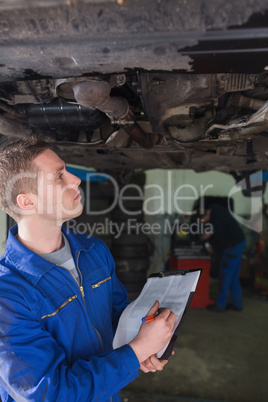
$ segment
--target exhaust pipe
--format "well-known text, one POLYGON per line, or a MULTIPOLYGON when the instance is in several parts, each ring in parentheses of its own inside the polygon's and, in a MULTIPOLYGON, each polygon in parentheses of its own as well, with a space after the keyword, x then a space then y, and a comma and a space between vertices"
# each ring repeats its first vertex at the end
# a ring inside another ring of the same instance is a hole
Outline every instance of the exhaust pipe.
POLYGON ((109 118, 119 119, 120 118, 125 117, 128 112, 129 108, 128 102, 124 98, 116 97, 111 97, 110 94, 113 85, 109 83, 102 81, 85 81, 72 85, 72 89, 74 94, 75 99, 80 105, 88 107, 94 107, 98 109, 107 114, 109 118))
POLYGON ((87 81, 75 83, 71 85, 73 91, 74 97, 78 104, 87 107, 94 107, 105 113, 112 121, 117 120, 119 125, 123 127, 130 137, 134 140, 141 146, 146 149, 152 148, 154 144, 155 136, 145 133, 137 123, 133 112, 130 110, 129 105, 126 99, 121 97, 111 97, 110 94, 113 85, 103 81, 95 81, 87 81))

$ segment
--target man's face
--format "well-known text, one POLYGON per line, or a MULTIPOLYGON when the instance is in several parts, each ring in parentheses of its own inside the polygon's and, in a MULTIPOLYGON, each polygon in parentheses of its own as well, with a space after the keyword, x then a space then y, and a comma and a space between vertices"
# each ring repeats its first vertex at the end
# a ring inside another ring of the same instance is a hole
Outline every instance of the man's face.
POLYGON ((63 222, 80 215, 83 209, 80 192, 78 188, 81 182, 79 178, 66 171, 65 164, 59 157, 57 154, 50 150, 46 150, 41 154, 39 155, 32 161, 39 171, 38 178, 37 213, 51 220, 55 220, 60 224, 63 222))

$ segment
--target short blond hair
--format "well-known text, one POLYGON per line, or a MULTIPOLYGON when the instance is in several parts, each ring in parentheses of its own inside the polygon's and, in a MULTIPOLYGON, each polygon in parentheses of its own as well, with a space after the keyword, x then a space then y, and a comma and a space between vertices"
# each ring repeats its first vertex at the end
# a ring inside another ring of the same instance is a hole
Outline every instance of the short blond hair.
POLYGON ((27 192, 37 193, 37 178, 33 179, 26 175, 23 178, 23 173, 32 173, 37 171, 33 163, 35 158, 46 150, 51 148, 50 144, 45 141, 41 138, 34 135, 30 135, 22 138, 22 139, 11 142, 0 150, 0 208, 2 209, 15 220, 18 221, 19 216, 16 213, 11 206, 17 205, 17 196, 22 193, 29 193, 27 192), (19 177, 20 174, 22 176, 15 180, 16 176, 19 177))

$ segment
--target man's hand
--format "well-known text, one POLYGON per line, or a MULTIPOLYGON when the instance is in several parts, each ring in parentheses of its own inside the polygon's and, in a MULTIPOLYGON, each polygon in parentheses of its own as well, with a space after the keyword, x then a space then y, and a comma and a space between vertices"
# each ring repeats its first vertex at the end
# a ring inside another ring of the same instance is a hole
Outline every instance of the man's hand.
MULTIPOLYGON (((156 317, 154 321, 148 322, 143 322, 137 335, 129 344, 132 348, 136 355, 140 363, 142 363, 146 361, 162 349, 170 340, 172 336, 172 329, 173 331, 176 315, 169 310, 170 309, 161 309, 161 311, 156 317)), ((158 311, 159 307, 159 303, 157 300, 149 311, 147 316, 155 315, 158 311)))
MULTIPOLYGON (((145 373, 152 372, 161 371, 168 362, 168 360, 160 360, 155 356, 157 355, 152 355, 154 356, 149 357, 146 361, 141 363, 140 368, 140 370, 144 372, 145 373)), ((172 357, 175 353, 173 350, 172 355, 172 357)))

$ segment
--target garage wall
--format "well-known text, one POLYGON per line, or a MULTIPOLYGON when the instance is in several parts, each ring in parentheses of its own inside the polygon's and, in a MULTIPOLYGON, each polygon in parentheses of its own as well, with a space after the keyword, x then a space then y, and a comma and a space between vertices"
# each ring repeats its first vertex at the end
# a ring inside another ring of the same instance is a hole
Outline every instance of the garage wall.
MULTIPOLYGON (((180 214, 186 214, 190 212, 196 199, 201 195, 216 196, 228 196, 231 190, 235 190, 233 196, 235 208, 235 213, 239 215, 245 215, 257 213, 261 209, 261 204, 259 198, 252 198, 244 197, 239 187, 237 187, 234 179, 231 175, 224 173, 215 171, 202 173, 197 173, 192 170, 165 170, 155 169, 146 171, 145 204, 144 202, 145 213, 154 214, 152 213, 161 214, 166 213, 171 214, 176 212, 180 214)), ((264 198, 267 200, 268 193, 266 190, 264 198)))

